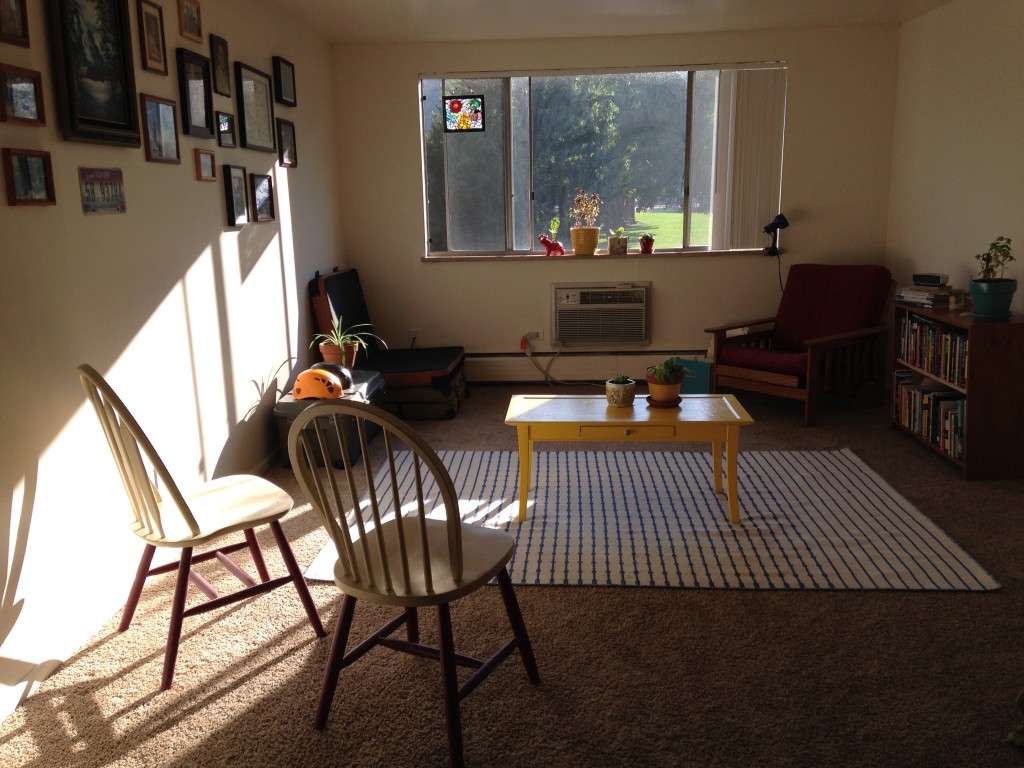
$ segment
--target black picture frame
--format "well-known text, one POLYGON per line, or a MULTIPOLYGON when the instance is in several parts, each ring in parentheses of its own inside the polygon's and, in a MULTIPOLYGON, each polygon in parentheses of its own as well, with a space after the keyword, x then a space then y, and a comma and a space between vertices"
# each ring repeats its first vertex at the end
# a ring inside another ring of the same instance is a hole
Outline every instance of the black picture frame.
POLYGON ((276 121, 277 129, 277 135, 279 163, 281 167, 292 168, 297 166, 297 152, 295 132, 295 126, 293 122, 278 117, 276 121))
POLYGON ((228 43, 225 38, 210 33, 209 37, 210 47, 210 57, 212 69, 213 88, 216 93, 227 97, 231 97, 231 76, 228 43))
POLYGON ((270 175, 256 174, 250 174, 250 193, 252 210, 251 221, 258 222, 275 221, 275 204, 273 190, 273 180, 270 175))
POLYGON ((230 148, 236 147, 235 126, 235 116, 227 112, 216 111, 218 145, 223 147, 230 148))
POLYGON ((176 106, 174 101, 144 93, 139 96, 143 124, 145 157, 147 161, 174 164, 180 164, 180 152, 177 134, 176 106))
POLYGON ((176 51, 177 55, 182 131, 187 135, 203 138, 214 138, 214 119, 211 86, 211 64, 208 58, 187 49, 179 47, 176 51))
POLYGON ((248 195, 248 186, 247 171, 245 167, 227 164, 223 164, 222 168, 225 187, 225 194, 227 221, 228 227, 241 227, 250 222, 248 195))
POLYGON ((0 64, 0 122, 8 122, 26 125, 45 126, 45 110, 42 89, 42 76, 40 72, 10 65, 0 64))
POLYGON ((45 151, 22 149, 2 148, 2 157, 8 206, 56 205, 55 190, 50 153, 45 151))
POLYGON ((48 20, 63 138, 67 140, 140 147, 141 142, 127 0, 91 0, 89 19, 83 18, 82 6, 69 0, 47 0, 48 20), (92 31, 87 51, 82 36, 74 34, 73 30, 87 27, 92 31), (96 72, 102 72, 105 79, 98 79, 96 72))
POLYGON ((273 63, 274 85, 275 100, 280 104, 291 107, 297 106, 297 98, 294 66, 290 61, 278 56, 273 56, 273 63))
POLYGON ((237 117, 240 145, 245 148, 271 152, 276 151, 273 103, 273 88, 270 75, 236 60, 235 65, 236 83, 237 117))
POLYGON ((137 0, 137 21, 139 34, 140 56, 142 65, 145 70, 167 76, 168 72, 167 58, 162 7, 151 0, 137 0))
POLYGON ((0 42, 8 43, 25 47, 30 47, 26 0, 4 0, 0 5, 0 42))

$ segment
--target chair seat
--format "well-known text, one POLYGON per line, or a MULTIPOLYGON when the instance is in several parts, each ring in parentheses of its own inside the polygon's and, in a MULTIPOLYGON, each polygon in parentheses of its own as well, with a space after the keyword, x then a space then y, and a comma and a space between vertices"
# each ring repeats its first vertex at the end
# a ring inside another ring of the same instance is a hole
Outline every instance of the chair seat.
POLYGON ((150 544, 173 547, 195 546, 229 533, 248 529, 280 519, 292 509, 293 501, 290 495, 266 479, 251 475, 229 475, 203 484, 185 498, 199 528, 198 535, 191 532, 181 515, 163 515, 164 535, 142 533, 138 525, 132 525, 133 531, 150 544))
POLYGON ((807 358, 807 351, 798 352, 775 349, 768 349, 736 343, 725 343, 720 349, 717 360, 719 364, 787 374, 801 377, 806 374, 807 358))
MULTIPOLYGON (((453 581, 448 553, 448 524, 445 520, 429 519, 425 520, 430 557, 432 589, 428 590, 424 582, 422 554, 418 548, 408 554, 410 584, 403 583, 401 575, 395 577, 391 592, 386 587, 377 552, 382 537, 389 558, 398 557, 398 521, 391 519, 378 528, 367 532, 367 544, 372 555, 370 561, 373 583, 346 575, 339 559, 334 570, 336 583, 345 593, 369 602, 406 607, 430 606, 448 603, 473 591, 492 579, 510 561, 514 547, 514 538, 504 531, 473 525, 462 525, 463 563, 463 578, 457 582, 453 581)), ((419 519, 405 516, 401 520, 406 540, 419 540, 419 519)), ((356 555, 361 570, 368 568, 359 541, 355 541, 356 555)))

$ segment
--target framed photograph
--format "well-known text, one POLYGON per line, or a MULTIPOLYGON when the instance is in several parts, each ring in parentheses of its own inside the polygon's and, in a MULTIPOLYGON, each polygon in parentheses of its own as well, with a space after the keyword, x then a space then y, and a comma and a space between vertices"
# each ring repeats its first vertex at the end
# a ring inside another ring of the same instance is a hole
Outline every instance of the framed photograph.
POLYGON ((86 215, 99 214, 126 213, 126 203, 123 176, 121 168, 91 168, 79 167, 79 179, 83 210, 86 215))
POLYGON ((50 153, 43 151, 3 148, 2 153, 8 205, 12 206, 25 205, 54 205, 56 201, 50 153))
POLYGON ((147 161, 180 164, 176 120, 176 107, 174 101, 147 94, 140 94, 140 100, 143 124, 145 154, 147 161))
POLYGON ((273 61, 274 82, 275 90, 275 100, 282 105, 293 107, 297 106, 294 64, 280 57, 274 56, 273 61))
POLYGON ((200 4, 199 0, 178 0, 179 31, 182 36, 197 42, 203 42, 200 4))
POLYGON ((26 0, 0 0, 0 41, 25 47, 29 47, 29 37, 26 4, 26 0))
POLYGON ((218 111, 216 113, 218 145, 224 147, 233 148, 236 146, 235 133, 235 119, 232 114, 218 111))
POLYGON ((64 139, 98 143, 140 146, 140 135, 127 0, 47 0, 47 17, 50 25, 57 95, 64 139))
POLYGON ((213 88, 216 93, 229 97, 231 96, 231 87, 230 66, 227 40, 211 33, 209 37, 210 44, 213 84, 213 88))
POLYGON ((258 222, 271 221, 275 220, 275 212, 272 177, 270 175, 250 174, 251 185, 250 189, 253 213, 252 220, 258 222))
POLYGON ((212 138, 214 134, 211 82, 211 67, 209 58, 180 47, 177 49, 180 101, 182 105, 182 129, 185 134, 205 138, 212 138))
POLYGON ((235 65, 236 83, 235 81, 240 142, 242 147, 271 152, 275 151, 273 96, 270 76, 236 60, 235 65))
POLYGON ((137 0, 137 13, 142 66, 145 70, 164 75, 168 74, 163 18, 161 6, 151 0, 137 0))
POLYGON ((196 179, 200 181, 215 182, 217 179, 215 161, 215 154, 213 151, 200 149, 196 148, 194 152, 196 179))
POLYGON ((44 103, 42 95, 41 73, 0 63, 0 89, 2 93, 0 100, 0 121, 40 126, 45 125, 44 103))
POLYGON ((283 167, 297 167, 297 155, 295 133, 295 127, 293 122, 279 118, 276 119, 277 128, 277 136, 279 159, 279 164, 283 167))
POLYGON ((227 218, 228 227, 243 226, 248 223, 250 218, 248 206, 247 187, 247 172, 245 167, 224 164, 222 168, 225 187, 227 218))

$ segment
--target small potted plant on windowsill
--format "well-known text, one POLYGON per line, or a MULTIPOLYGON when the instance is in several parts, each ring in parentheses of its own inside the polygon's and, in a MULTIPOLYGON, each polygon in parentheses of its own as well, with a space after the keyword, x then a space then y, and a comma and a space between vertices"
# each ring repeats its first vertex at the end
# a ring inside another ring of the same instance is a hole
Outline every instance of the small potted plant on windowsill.
POLYGON ((359 349, 367 347, 367 338, 373 338, 380 341, 386 349, 388 345, 378 336, 369 331, 362 331, 357 329, 372 327, 367 323, 356 325, 342 330, 342 318, 339 317, 329 332, 315 334, 310 344, 310 348, 317 344, 325 362, 339 363, 350 369, 354 367, 359 349))
POLYGON ((610 231, 608 241, 608 249, 609 255, 618 256, 626 256, 628 249, 628 236, 624 236, 624 227, 620 226, 617 230, 610 231))
POLYGON ((569 213, 574 222, 574 226, 570 228, 570 235, 574 255, 591 255, 595 253, 600 235, 600 228, 594 225, 600 212, 600 208, 602 201, 598 193, 588 193, 582 189, 577 189, 569 213))
POLYGON ((659 407, 674 407, 679 404, 681 387, 684 377, 689 374, 681 359, 673 356, 655 365, 649 366, 646 371, 646 379, 650 395, 649 401, 652 406, 659 407))
POLYGON ((639 238, 640 246, 640 253, 645 254, 653 254, 654 246, 655 239, 653 235, 649 233, 645 233, 639 238))
POLYGON ((630 407, 633 405, 635 396, 635 381, 624 374, 620 374, 605 382, 606 396, 609 407, 630 407))
POLYGON ((978 319, 998 320, 1010 317, 1010 307, 1017 285, 1017 280, 1003 277, 1009 263, 1015 261, 1011 251, 1012 239, 1000 236, 990 244, 988 251, 974 255, 981 266, 980 277, 971 280, 970 289, 974 307, 973 315, 978 319))

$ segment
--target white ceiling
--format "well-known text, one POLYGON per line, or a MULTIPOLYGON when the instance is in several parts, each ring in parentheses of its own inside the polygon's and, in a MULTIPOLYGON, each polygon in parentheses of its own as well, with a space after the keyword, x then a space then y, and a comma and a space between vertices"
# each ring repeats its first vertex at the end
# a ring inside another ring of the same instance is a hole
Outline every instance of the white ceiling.
POLYGON ((555 38, 568 35, 590 37, 720 31, 761 30, 802 27, 903 23, 952 0, 274 0, 336 42, 437 41, 555 38))

